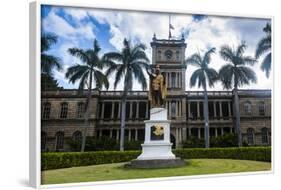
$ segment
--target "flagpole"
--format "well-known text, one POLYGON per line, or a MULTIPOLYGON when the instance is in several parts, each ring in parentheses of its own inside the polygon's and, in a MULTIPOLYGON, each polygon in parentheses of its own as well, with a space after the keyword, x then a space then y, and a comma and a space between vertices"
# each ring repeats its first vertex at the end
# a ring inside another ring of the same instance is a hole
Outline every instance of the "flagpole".
POLYGON ((171 22, 171 15, 169 13, 169 26, 168 24, 169 30, 168 29, 169 33, 168 39, 170 40, 171 36, 170 28, 171 22))

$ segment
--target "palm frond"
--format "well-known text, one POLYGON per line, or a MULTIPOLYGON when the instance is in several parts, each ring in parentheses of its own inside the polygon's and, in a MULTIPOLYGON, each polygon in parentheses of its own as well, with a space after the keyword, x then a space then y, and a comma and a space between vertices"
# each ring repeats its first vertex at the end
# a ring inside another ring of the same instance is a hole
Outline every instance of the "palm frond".
POLYGON ((186 64, 188 65, 192 65, 197 67, 201 67, 202 60, 200 54, 198 53, 196 53, 192 55, 185 60, 186 64))
POLYGON ((240 45, 237 47, 236 54, 235 56, 238 57, 242 56, 245 51, 246 47, 247 49, 246 42, 244 41, 242 41, 240 45))
POLYGON ((230 63, 233 59, 235 54, 231 47, 227 46, 229 45, 225 45, 221 47, 220 54, 222 58, 226 61, 230 61, 230 63))
POLYGON ((256 59, 251 57, 252 56, 244 56, 243 58, 242 56, 243 64, 246 65, 251 65, 251 66, 255 64, 257 61, 256 59))
POLYGON ((107 90, 109 86, 109 84, 107 77, 102 73, 102 72, 98 70, 94 70, 93 75, 94 73, 94 79, 96 83, 96 87, 99 89, 102 89, 103 85, 107 90))
POLYGON ((260 40, 257 46, 256 52, 255 53, 255 57, 258 58, 263 54, 271 50, 271 37, 269 36, 266 37, 260 40))
POLYGON ((115 90, 117 86, 124 74, 125 74, 126 68, 124 64, 122 64, 119 68, 118 67, 115 75, 114 88, 115 90))
POLYGON ((68 68, 66 73, 65 75, 67 79, 68 77, 69 81, 69 82, 74 83, 81 78, 84 74, 90 70, 88 66, 84 65, 80 65, 78 64, 68 68))
POLYGON ((209 64, 211 61, 211 54, 215 53, 216 48, 212 47, 214 48, 212 48, 205 53, 204 57, 202 62, 205 64, 209 64))
POLYGON ((89 63, 90 61, 90 59, 87 54, 83 49, 75 48, 69 48, 68 51, 70 54, 78 58, 83 62, 85 63, 89 63))
POLYGON ((205 68, 206 77, 207 75, 208 85, 211 87, 213 87, 215 83, 219 78, 219 76, 216 70, 212 68, 207 68, 206 70, 205 68))
POLYGON ((47 74, 51 75, 52 70, 53 68, 57 68, 57 70, 61 70, 62 69, 61 62, 60 58, 50 55, 43 53, 41 53, 41 71, 47 74))
POLYGON ((267 79, 268 78, 271 70, 271 55, 272 57, 271 53, 270 53, 266 55, 261 64, 261 68, 263 72, 264 70, 266 74, 267 79))
POLYGON ((42 33, 41 40, 41 52, 43 52, 49 50, 51 46, 52 45, 56 43, 58 38, 57 37, 55 34, 49 33, 44 33, 43 35, 42 33))
POLYGON ((255 83, 257 82, 257 78, 255 72, 250 68, 246 66, 239 66, 235 71, 235 76, 237 79, 238 84, 236 85, 241 86, 246 85, 252 83, 250 82, 255 83))
POLYGON ((147 82, 143 72, 143 70, 140 65, 136 64, 132 64, 132 67, 135 79, 141 84, 143 90, 146 90, 147 88, 147 82))
POLYGON ((219 76, 221 80, 223 87, 223 88, 227 89, 231 89, 233 85, 234 70, 234 66, 230 64, 227 64, 223 66, 222 67, 219 71, 219 76))

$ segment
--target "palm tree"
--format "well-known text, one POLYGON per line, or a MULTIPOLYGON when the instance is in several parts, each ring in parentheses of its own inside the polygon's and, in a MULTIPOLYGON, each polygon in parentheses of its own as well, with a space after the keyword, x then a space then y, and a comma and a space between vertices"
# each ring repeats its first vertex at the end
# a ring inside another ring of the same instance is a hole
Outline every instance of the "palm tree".
POLYGON ((119 52, 114 52, 108 53, 104 56, 108 62, 108 68, 105 74, 108 76, 114 72, 115 72, 114 90, 120 82, 122 78, 124 78, 123 83, 123 92, 121 102, 121 124, 120 147, 120 151, 124 151, 124 139, 125 125, 126 109, 126 105, 127 93, 132 90, 133 86, 133 79, 136 79, 141 85, 144 91, 147 87, 147 82, 144 74, 143 69, 149 69, 149 60, 146 55, 145 51, 146 47, 142 43, 135 45, 132 47, 129 41, 125 38, 123 42, 123 49, 119 52))
POLYGON ((209 122, 208 103, 207 86, 212 87, 213 87, 218 78, 218 74, 215 69, 209 67, 209 65, 211 61, 211 54, 215 53, 215 48, 212 48, 206 52, 202 57, 200 53, 196 53, 187 58, 186 61, 187 64, 192 65, 198 67, 198 69, 193 72, 190 79, 190 87, 194 87, 197 83, 199 88, 203 87, 204 93, 204 110, 203 115, 204 113, 205 127, 205 147, 209 149, 209 122))
POLYGON ((57 36, 53 34, 49 33, 43 33, 41 37, 41 79, 42 83, 41 88, 42 90, 57 89, 61 88, 60 86, 59 88, 57 81, 53 78, 52 73, 53 69, 56 68, 57 70, 61 70, 62 66, 61 67, 61 62, 59 58, 52 55, 50 55, 47 53, 46 53, 50 48, 51 46, 57 42, 57 36))
POLYGON ((263 30, 266 34, 266 36, 261 39, 258 44, 257 47, 255 55, 256 59, 257 59, 261 56, 265 54, 266 54, 261 64, 261 68, 264 72, 265 71, 267 77, 269 77, 270 72, 271 68, 271 24, 267 23, 263 30))
POLYGON ((52 74, 52 70, 53 68, 57 68, 59 71, 62 67, 61 66, 60 59, 57 57, 47 54, 46 51, 48 51, 52 45, 56 43, 57 41, 57 36, 53 34, 49 33, 45 33, 47 34, 42 34, 41 39, 41 73, 44 73, 49 75, 50 77, 52 74))
POLYGON ((90 109, 90 104, 92 92, 92 86, 95 82, 96 89, 101 89, 104 85, 108 90, 109 84, 107 78, 101 71, 104 65, 104 59, 99 57, 99 53, 101 49, 98 44, 97 40, 94 40, 93 49, 89 49, 85 50, 76 48, 71 48, 67 51, 72 55, 78 57, 84 64, 77 64, 73 66, 69 67, 66 73, 66 78, 68 78, 70 83, 74 83, 79 80, 78 92, 81 92, 87 85, 88 89, 87 98, 85 108, 85 116, 84 114, 85 122, 85 126, 82 141, 81 152, 84 152, 85 147, 86 137, 87 126, 89 125, 90 109))
POLYGON ((256 59, 249 56, 245 56, 243 55, 246 48, 245 42, 242 42, 236 49, 232 48, 227 45, 222 46, 220 52, 221 57, 227 62, 219 71, 219 75, 221 79, 224 88, 229 89, 233 88, 234 95, 234 99, 235 123, 235 131, 238 137, 238 145, 242 147, 242 137, 240 127, 240 113, 239 106, 238 87, 252 83, 250 82, 256 83, 257 79, 255 72, 247 65, 251 66, 256 63, 256 59))

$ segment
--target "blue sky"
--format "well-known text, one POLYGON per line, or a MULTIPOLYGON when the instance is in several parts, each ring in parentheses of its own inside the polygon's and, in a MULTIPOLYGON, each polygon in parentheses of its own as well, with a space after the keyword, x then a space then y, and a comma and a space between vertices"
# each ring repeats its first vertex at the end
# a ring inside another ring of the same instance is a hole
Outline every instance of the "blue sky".
MULTIPOLYGON (((49 33, 55 33, 58 37, 58 42, 52 46, 48 53, 60 58, 63 64, 63 70, 59 72, 54 70, 54 77, 58 80, 59 84, 65 88, 77 88, 78 84, 69 84, 65 76, 67 68, 77 63, 81 64, 80 60, 67 53, 68 48, 76 47, 84 49, 91 48, 94 40, 97 39, 102 49, 101 54, 111 51, 117 51, 122 49, 122 42, 125 37, 131 40, 132 43, 144 42, 147 47, 146 53, 151 60, 151 52, 150 43, 154 33, 156 34, 157 38, 167 38, 168 34, 169 14, 164 13, 160 13, 98 9, 50 6, 45 5, 41 9, 42 32, 49 33)), ((255 49, 258 42, 264 35, 262 30, 266 23, 271 21, 264 19, 245 18, 231 17, 224 17, 201 15, 171 14, 171 23, 175 29, 171 31, 173 38, 180 38, 183 33, 187 44, 186 57, 198 51, 202 53, 212 47, 216 47, 218 51, 222 45, 227 44, 234 47, 239 44, 243 39, 248 45, 245 55, 254 56, 255 49)), ((244 88, 251 88, 270 89, 272 86, 272 77, 266 78, 264 73, 260 69, 260 60, 253 68, 257 74, 258 80, 257 84, 253 84, 244 88)), ((220 58, 218 52, 212 58, 211 66, 218 70, 225 62, 220 58)), ((186 80, 189 81, 190 75, 196 69, 191 66, 187 68, 186 80)), ((221 84, 217 83, 213 90, 222 90, 221 84)), ((140 85, 134 82, 134 89, 140 89, 140 85)), ((186 90, 191 90, 187 81, 186 86, 186 90)), ((117 89, 122 89, 122 85, 118 85, 117 89)), ((194 87, 192 90, 201 90, 194 87)))

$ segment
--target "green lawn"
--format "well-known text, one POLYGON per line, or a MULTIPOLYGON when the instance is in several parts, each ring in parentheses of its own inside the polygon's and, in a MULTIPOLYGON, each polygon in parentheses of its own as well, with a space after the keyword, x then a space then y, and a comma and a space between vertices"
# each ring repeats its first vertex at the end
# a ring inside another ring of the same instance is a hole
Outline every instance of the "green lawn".
POLYGON ((175 168, 155 169, 132 169, 124 168, 124 163, 105 164, 89 166, 68 168, 64 169, 48 170, 42 172, 42 184, 57 184, 62 183, 85 182, 111 180, 131 179, 161 177, 180 176, 211 174, 229 173, 238 172, 261 171, 271 170, 271 163, 254 161, 242 160, 218 159, 193 159, 188 161, 186 166, 182 167, 175 168))

